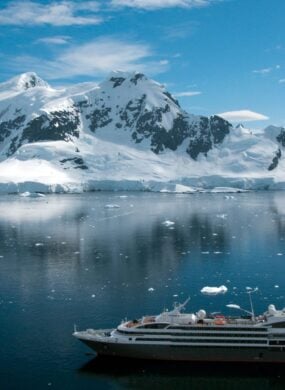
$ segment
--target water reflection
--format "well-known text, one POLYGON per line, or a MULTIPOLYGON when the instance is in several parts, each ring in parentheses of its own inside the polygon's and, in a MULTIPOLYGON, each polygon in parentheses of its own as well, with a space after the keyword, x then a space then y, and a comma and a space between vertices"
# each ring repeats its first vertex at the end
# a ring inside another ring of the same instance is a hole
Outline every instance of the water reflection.
POLYGON ((275 365, 235 364, 219 363, 207 364, 176 362, 159 362, 139 361, 127 359, 120 359, 102 357, 91 360, 80 369, 81 374, 87 375, 91 378, 104 378, 124 388, 137 389, 162 388, 167 389, 172 389, 175 383, 175 388, 214 389, 240 389, 255 390, 259 388, 264 390, 269 389, 284 390, 285 382, 285 377, 282 365, 275 365))
MULTIPOLYGON (((98 385, 98 380, 105 385, 114 380, 123 386, 152 386, 161 383, 170 388, 184 382, 195 387, 207 386, 214 381, 218 386, 232 382, 224 372, 217 376, 214 370, 209 377, 201 370, 179 368, 176 376, 176 367, 157 363, 144 365, 147 376, 139 373, 140 366, 116 363, 117 370, 96 360, 77 373, 76 369, 82 365, 87 349, 71 337, 74 322, 80 327, 111 327, 119 323, 126 315, 132 317, 156 313, 164 307, 170 307, 175 299, 181 301, 191 295, 190 310, 205 309, 209 311, 222 311, 229 302, 247 306, 246 286, 259 286, 259 292, 255 297, 256 312, 264 311, 269 303, 274 303, 279 307, 285 307, 284 273, 285 269, 285 196, 281 193, 259 193, 237 194, 232 199, 221 194, 169 195, 145 193, 137 194, 96 193, 92 194, 51 196, 39 199, 25 199, 14 196, 0 198, 0 325, 3 335, 2 348, 5 353, 0 355, 1 380, 8 384, 8 371, 36 380, 35 389, 42 386, 42 378, 48 379, 52 371, 55 380, 71 379, 66 388, 80 388, 87 376, 98 385), (204 285, 218 286, 224 283, 228 288, 227 294, 213 298, 203 296, 200 291, 204 285), (118 204, 120 208, 106 209, 105 204, 118 204), (175 223, 167 226, 163 223, 167 220, 175 223)), ((279 388, 280 382, 265 376, 249 375, 241 376, 241 386, 267 388, 279 388)), ((13 384, 16 389, 18 384, 15 376, 13 384)), ((240 378, 239 372, 232 377, 240 378)))

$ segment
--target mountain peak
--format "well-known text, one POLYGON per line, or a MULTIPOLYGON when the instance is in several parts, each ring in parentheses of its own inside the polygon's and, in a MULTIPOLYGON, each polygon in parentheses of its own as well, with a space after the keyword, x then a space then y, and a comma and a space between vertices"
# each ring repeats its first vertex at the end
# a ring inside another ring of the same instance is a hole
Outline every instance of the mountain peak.
POLYGON ((18 89, 22 89, 26 90, 30 88, 39 87, 49 87, 49 84, 42 79, 34 72, 27 72, 15 77, 14 79, 18 88, 18 89))
POLYGON ((135 85, 140 81, 144 80, 144 81, 148 80, 146 76, 142 73, 138 72, 127 72, 118 70, 110 73, 108 78, 107 79, 103 84, 107 83, 111 83, 113 87, 114 88, 115 88, 121 85, 126 81, 127 81, 135 85))
POLYGON ((5 82, 0 84, 0 91, 12 91, 17 93, 28 90, 28 89, 38 87, 50 88, 49 84, 42 79, 34 72, 27 72, 16 76, 5 82))
POLYGON ((236 125, 236 129, 242 129, 246 127, 242 124, 242 123, 239 123, 236 125))

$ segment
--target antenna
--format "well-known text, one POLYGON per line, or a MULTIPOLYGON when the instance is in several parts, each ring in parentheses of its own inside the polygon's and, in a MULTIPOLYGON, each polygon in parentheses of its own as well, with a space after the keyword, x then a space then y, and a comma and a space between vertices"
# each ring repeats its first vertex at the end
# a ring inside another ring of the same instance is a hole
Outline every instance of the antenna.
POLYGON ((257 286, 255 289, 251 289, 247 291, 247 292, 249 296, 250 306, 251 308, 252 318, 253 322, 255 319, 255 315, 254 310, 253 303, 252 299, 251 294, 259 290, 258 289, 257 286))
POLYGON ((237 309, 242 311, 251 315, 252 320, 255 321, 255 316, 253 304, 251 294, 259 290, 258 289, 257 286, 255 289, 247 288, 248 291, 247 292, 249 296, 251 311, 246 310, 242 308, 238 305, 234 304, 227 304, 226 306, 233 309, 237 309))
POLYGON ((190 297, 188 297, 182 304, 178 304, 176 308, 176 309, 180 311, 181 310, 186 306, 190 299, 190 297))

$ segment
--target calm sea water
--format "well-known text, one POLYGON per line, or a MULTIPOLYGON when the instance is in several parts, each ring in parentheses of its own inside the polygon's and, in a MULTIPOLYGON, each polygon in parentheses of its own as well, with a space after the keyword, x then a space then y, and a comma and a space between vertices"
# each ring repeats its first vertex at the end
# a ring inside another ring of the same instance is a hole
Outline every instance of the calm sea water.
POLYGON ((285 378, 282 369, 262 369, 254 367, 227 367, 223 364, 214 367, 185 364, 127 361, 120 359, 94 359, 92 351, 71 336, 75 323, 79 329, 111 327, 119 323, 124 317, 132 318, 160 312, 165 306, 170 308, 175 300, 181 302, 191 295, 188 310, 195 311, 201 308, 211 312, 223 310, 227 314, 226 303, 237 303, 248 309, 246 287, 260 287, 254 298, 256 312, 263 312, 270 303, 285 307, 285 193, 266 193, 181 195, 142 193, 103 193, 50 196, 38 199, 27 199, 16 196, 0 196, 0 389, 102 389, 176 388, 215 389, 285 389, 285 378), (207 298, 200 293, 201 287, 227 285, 228 294, 207 298), (117 204, 119 208, 106 208, 106 204, 117 204), (175 222, 170 226, 164 226, 165 221, 175 222))

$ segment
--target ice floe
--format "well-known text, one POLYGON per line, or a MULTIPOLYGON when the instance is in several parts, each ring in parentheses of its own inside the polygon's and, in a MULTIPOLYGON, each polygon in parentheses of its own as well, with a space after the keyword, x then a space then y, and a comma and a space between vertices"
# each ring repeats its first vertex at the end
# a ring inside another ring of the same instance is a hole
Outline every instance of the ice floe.
POLYGON ((169 227, 175 225, 175 222, 169 220, 165 220, 162 224, 167 227, 169 227))
POLYGON ((205 295, 212 295, 225 294, 228 290, 228 288, 226 286, 222 285, 219 287, 212 287, 206 286, 201 289, 201 293, 205 295))
POLYGON ((25 191, 27 192, 20 193, 20 196, 23 197, 38 198, 46 197, 45 196, 45 195, 41 193, 33 192, 25 191))
POLYGON ((121 207, 117 204, 106 204, 104 207, 104 208, 109 209, 114 209, 119 208, 121 207))

